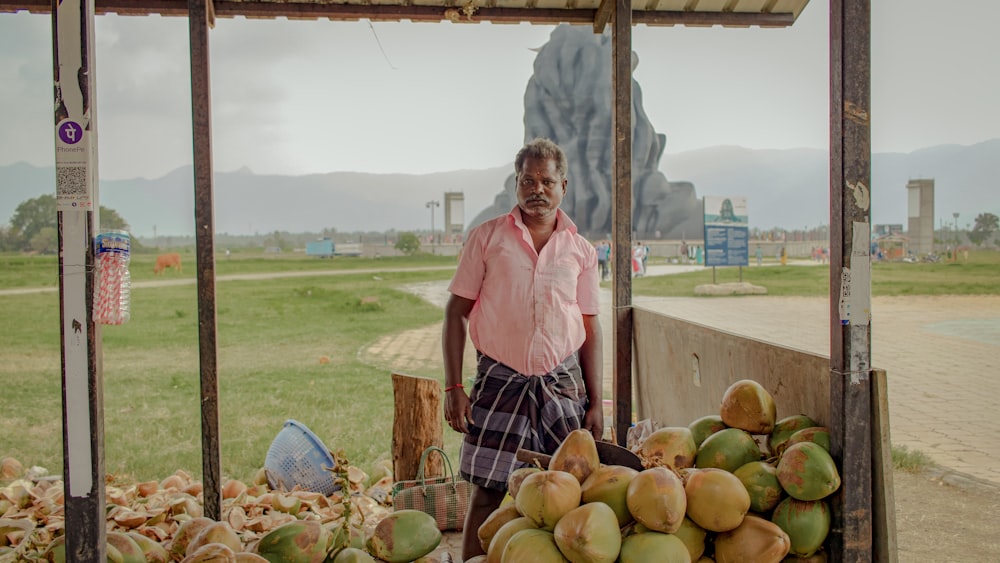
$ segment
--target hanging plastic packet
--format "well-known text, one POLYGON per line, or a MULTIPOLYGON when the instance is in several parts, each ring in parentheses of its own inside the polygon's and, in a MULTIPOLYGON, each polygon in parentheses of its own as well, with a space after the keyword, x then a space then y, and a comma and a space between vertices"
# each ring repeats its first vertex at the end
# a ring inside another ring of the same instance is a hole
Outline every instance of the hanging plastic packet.
POLYGON ((130 319, 130 235, 124 231, 109 231, 96 235, 95 264, 98 272, 94 302, 94 322, 102 324, 121 325, 130 319))

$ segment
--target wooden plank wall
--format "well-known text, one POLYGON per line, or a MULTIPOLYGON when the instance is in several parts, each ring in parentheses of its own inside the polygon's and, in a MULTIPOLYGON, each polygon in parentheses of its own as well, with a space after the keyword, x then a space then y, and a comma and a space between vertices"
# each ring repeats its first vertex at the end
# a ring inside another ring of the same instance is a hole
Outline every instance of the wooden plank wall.
POLYGON ((687 426, 691 421, 709 414, 718 414, 722 396, 730 384, 741 379, 752 379, 762 384, 773 396, 777 405, 779 419, 794 414, 805 414, 825 426, 829 420, 829 361, 826 357, 728 333, 633 306, 635 356, 634 367, 637 420, 651 419, 663 426, 687 426))

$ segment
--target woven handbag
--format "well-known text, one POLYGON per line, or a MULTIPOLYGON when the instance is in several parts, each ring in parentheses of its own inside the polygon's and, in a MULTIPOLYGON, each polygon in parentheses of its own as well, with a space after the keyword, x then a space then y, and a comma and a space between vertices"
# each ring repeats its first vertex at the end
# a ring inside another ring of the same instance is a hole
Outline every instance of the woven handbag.
POLYGON ((470 482, 455 478, 449 459, 443 450, 432 445, 423 452, 419 463, 416 479, 398 482, 393 485, 393 510, 413 509, 421 511, 433 516, 440 531, 462 530, 469 503, 471 492, 470 482), (427 479, 424 474, 425 461, 431 452, 438 452, 442 458, 447 471, 446 476, 427 479))

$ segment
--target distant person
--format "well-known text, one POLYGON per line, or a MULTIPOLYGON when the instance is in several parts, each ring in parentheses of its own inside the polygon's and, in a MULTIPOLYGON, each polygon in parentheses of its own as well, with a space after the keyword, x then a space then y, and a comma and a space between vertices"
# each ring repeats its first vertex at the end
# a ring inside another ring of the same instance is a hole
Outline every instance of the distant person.
POLYGON ((756 264, 758 267, 762 265, 762 259, 763 253, 761 248, 760 245, 758 245, 755 252, 756 262, 756 264))
POLYGON ((644 245, 640 242, 636 242, 636 243, 632 250, 632 268, 634 277, 642 277, 645 273, 645 261, 646 253, 644 245))
POLYGON ((567 191, 567 160, 562 150, 549 139, 534 139, 518 152, 515 159, 517 205, 507 214, 488 221, 471 230, 449 290, 442 333, 445 379, 445 420, 452 429, 463 434, 460 475, 472 484, 472 494, 463 530, 462 561, 484 553, 477 532, 484 520, 499 506, 506 493, 508 475, 523 464, 515 459, 518 447, 551 454, 571 431, 582 428, 590 431, 597 440, 603 437, 602 385, 603 381, 602 333, 599 321, 599 281, 596 249, 578 233, 575 223, 559 207, 567 191), (467 333, 477 350, 476 377, 468 396, 462 383, 463 361, 467 333))
POLYGON ((781 265, 783 266, 787 265, 787 254, 786 249, 783 245, 780 250, 780 256, 779 260, 781 265))
POLYGON ((685 240, 682 240, 679 249, 679 254, 682 258, 686 262, 688 258, 688 246, 685 240))
POLYGON ((611 248, 610 243, 606 240, 601 240, 596 248, 600 275, 602 281, 607 281, 610 275, 610 270, 609 266, 611 254, 611 248))

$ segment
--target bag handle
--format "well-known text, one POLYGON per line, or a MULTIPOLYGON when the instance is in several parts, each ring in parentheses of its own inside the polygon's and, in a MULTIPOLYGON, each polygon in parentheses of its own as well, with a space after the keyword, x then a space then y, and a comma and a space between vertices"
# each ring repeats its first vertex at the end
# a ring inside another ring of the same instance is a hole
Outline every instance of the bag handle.
POLYGON ((447 471, 444 477, 450 479, 450 484, 454 492, 457 491, 457 485, 455 481, 454 473, 449 458, 443 449, 435 446, 429 446, 422 454, 418 465, 417 478, 420 482, 420 486, 423 493, 426 497, 425 463, 430 453, 435 451, 439 453, 445 464, 447 471))

